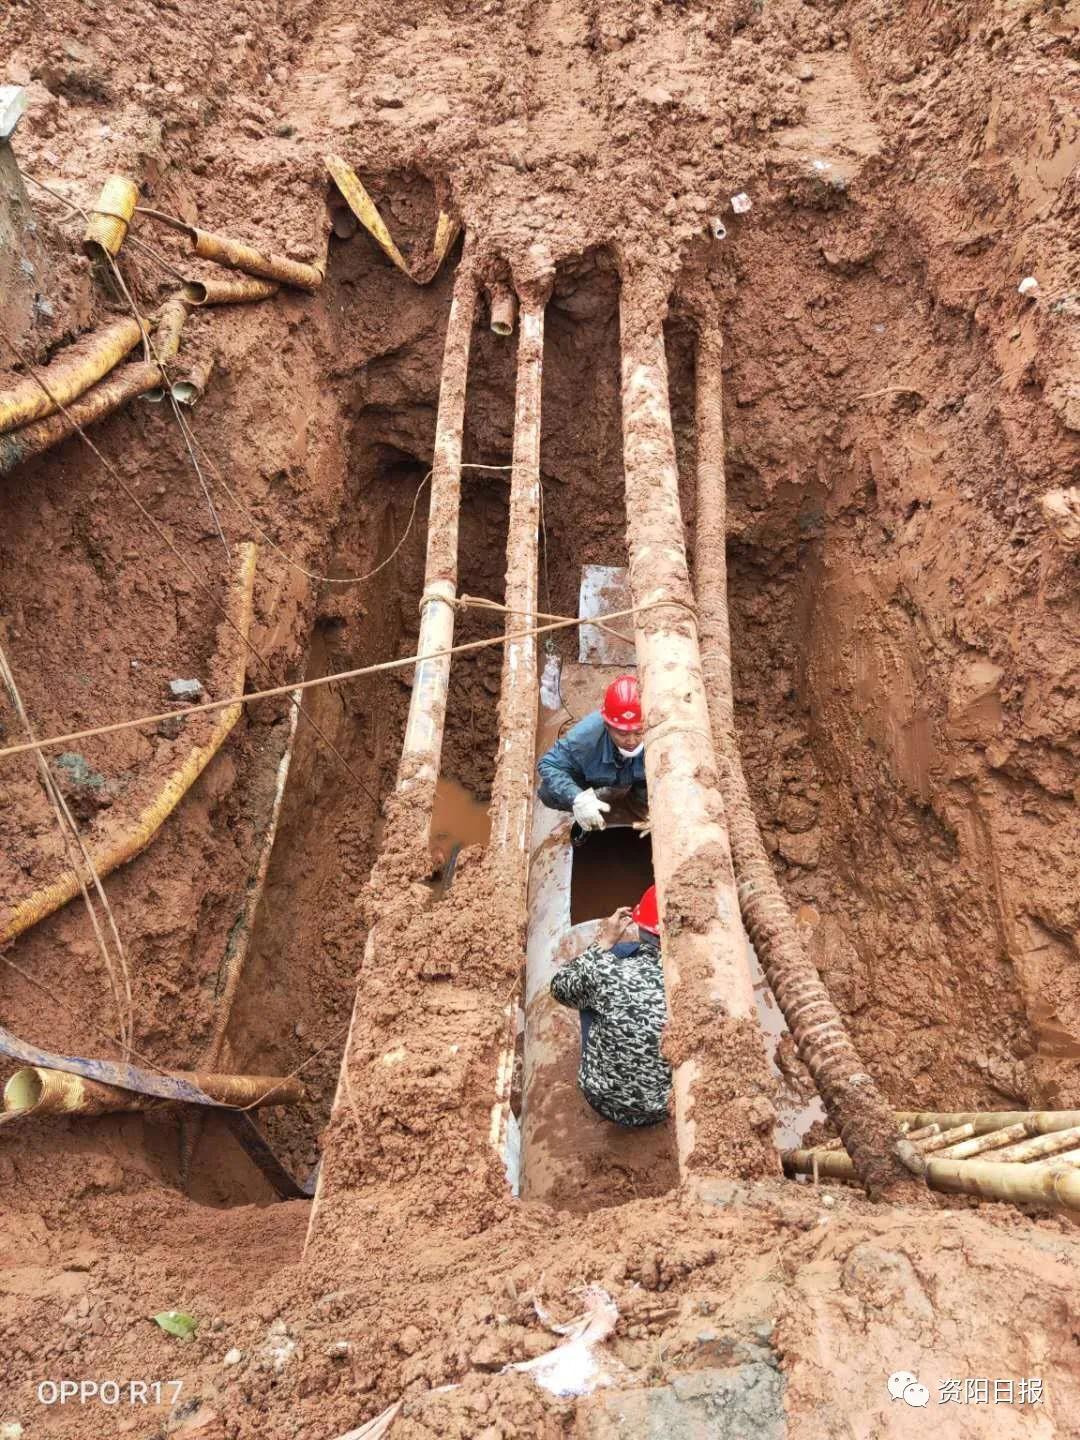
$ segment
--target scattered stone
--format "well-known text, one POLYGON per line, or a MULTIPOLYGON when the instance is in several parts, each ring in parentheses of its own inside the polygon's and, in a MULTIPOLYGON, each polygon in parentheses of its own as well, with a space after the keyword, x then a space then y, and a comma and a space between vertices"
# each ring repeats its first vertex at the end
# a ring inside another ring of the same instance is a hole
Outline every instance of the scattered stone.
POLYGON ((398 1349, 406 1355, 413 1355, 423 1342, 423 1335, 418 1327, 411 1325, 405 1328, 398 1337, 396 1344, 398 1349))
POLYGON ((222 1362, 223 1366, 227 1368, 232 1367, 240 1363, 243 1358, 243 1351, 238 1348, 234 1347, 228 1350, 224 1356, 222 1362))
POLYGON ((80 1249, 72 1252, 63 1262, 63 1270, 71 1272, 87 1272, 96 1264, 100 1257, 97 1251, 89 1249, 80 1249))
POLYGON ((1040 288, 1038 280, 1033 276, 1027 276, 1022 279, 1018 286, 1018 293, 1024 297, 1036 295, 1040 288))
POLYGON ((1080 548, 1080 487, 1074 487, 1057 489, 1044 493, 1039 500, 1039 506, 1043 517, 1057 541, 1066 549, 1080 548))
POLYGON ((279 1318, 271 1324, 267 1338, 260 1350, 260 1358, 265 1367, 278 1371, 282 1370, 296 1352, 297 1342, 289 1334, 284 1320, 279 1318))
POLYGON ((790 863, 805 868, 814 868, 818 864, 820 849, 820 830, 816 828, 796 835, 782 830, 777 832, 777 847, 782 857, 790 863))
POLYGON ((812 66, 808 63, 803 63, 797 72, 798 79, 803 82, 808 82, 815 77, 815 72, 812 66))
POLYGON ((344 1340, 338 1340, 331 1343, 326 1350, 326 1354, 332 1359, 339 1360, 347 1358, 353 1348, 351 1342, 344 1340))
POLYGON ((744 214, 749 212, 753 206, 749 196, 744 192, 740 192, 731 197, 731 202, 732 210, 737 214, 744 214))
POLYGON ((169 691, 172 699, 189 703, 197 703, 201 701, 205 693, 202 683, 197 679, 174 679, 169 681, 169 691))
POLYGON ((111 806, 113 797, 109 786, 103 775, 91 768, 85 757, 76 752, 63 752, 52 760, 51 765, 54 776, 63 795, 76 817, 82 820, 90 820, 99 810, 111 806))

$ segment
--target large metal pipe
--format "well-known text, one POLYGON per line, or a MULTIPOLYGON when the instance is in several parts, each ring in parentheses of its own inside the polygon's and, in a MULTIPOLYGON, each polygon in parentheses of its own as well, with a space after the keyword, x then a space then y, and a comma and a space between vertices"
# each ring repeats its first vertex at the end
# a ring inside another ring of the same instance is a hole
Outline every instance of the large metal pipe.
POLYGON ((672 602, 635 617, 635 641, 645 720, 647 777, 669 1017, 664 1050, 673 1063, 677 1144, 681 1174, 732 1171, 749 1176, 776 1174, 780 1166, 771 1140, 774 1088, 757 1019, 714 751, 687 565, 661 319, 644 295, 634 295, 625 282, 621 300, 623 438, 631 593, 636 607, 672 602))
POLYGON ((797 934, 795 924, 772 867, 758 827, 743 769, 735 730, 726 563, 726 491, 722 397, 722 337, 717 325, 705 322, 698 339, 696 386, 697 462, 695 581, 701 651, 710 715, 742 917, 767 980, 803 1060, 869 1194, 878 1194, 914 1185, 900 1153, 911 1155, 911 1143, 903 1141, 886 1101, 865 1068, 820 977, 797 934))
POLYGON ((440 768, 451 657, 442 653, 453 646, 457 577, 462 443, 467 375, 476 300, 476 284, 470 265, 463 262, 457 271, 445 342, 431 476, 424 590, 421 600, 421 620, 411 698, 397 782, 398 791, 402 794, 424 783, 434 787, 440 768))

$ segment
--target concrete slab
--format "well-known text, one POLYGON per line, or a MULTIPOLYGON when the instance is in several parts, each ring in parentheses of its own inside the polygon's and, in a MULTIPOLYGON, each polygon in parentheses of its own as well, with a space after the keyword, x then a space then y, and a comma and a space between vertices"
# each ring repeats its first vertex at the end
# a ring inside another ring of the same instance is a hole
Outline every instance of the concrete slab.
POLYGON ((667 1386, 639 1390, 601 1393, 579 1407, 575 1433, 579 1440, 626 1440, 748 1440, 783 1440, 787 1432, 783 1405, 784 1377, 774 1364, 761 1360, 726 1368, 701 1369, 678 1376, 667 1386))

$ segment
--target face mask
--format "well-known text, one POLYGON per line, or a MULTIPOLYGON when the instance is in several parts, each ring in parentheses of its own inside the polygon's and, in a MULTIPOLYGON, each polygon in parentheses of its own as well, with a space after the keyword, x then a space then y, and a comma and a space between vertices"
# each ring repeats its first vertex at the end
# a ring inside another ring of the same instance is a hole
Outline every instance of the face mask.
POLYGON ((634 748, 630 750, 623 749, 621 746, 616 745, 619 754, 626 758, 631 758, 635 757, 643 752, 644 746, 643 741, 634 748))

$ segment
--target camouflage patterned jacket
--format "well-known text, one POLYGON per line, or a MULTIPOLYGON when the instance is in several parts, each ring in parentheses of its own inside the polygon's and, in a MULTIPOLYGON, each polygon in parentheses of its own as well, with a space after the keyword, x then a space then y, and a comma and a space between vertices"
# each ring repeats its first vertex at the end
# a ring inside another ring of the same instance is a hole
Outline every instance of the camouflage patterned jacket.
POLYGON ((666 1119, 672 1069, 660 1054, 659 1044, 667 1013, 660 953, 656 945, 649 942, 624 942, 604 951, 596 942, 558 971, 551 982, 551 993, 558 1002, 582 1011, 582 1053, 578 1079, 588 1103, 605 1118, 626 1126, 650 1125, 666 1119))

